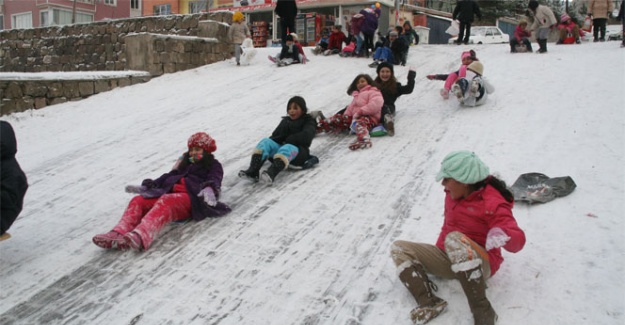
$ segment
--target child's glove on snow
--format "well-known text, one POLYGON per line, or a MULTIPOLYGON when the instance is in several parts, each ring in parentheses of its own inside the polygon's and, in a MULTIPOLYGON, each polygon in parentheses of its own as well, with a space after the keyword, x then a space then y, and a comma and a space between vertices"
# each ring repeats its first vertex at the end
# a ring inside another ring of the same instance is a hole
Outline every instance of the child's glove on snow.
POLYGON ((426 78, 430 80, 433 80, 437 77, 434 75, 427 75, 426 78))
POLYGON ((198 197, 201 197, 207 205, 211 206, 215 206, 217 204, 217 200, 214 192, 212 188, 210 187, 206 187, 198 193, 198 197))
POLYGON ((502 229, 498 227, 493 227, 495 228, 490 229, 487 236, 485 247, 487 251, 488 251, 494 248, 498 248, 503 246, 511 239, 502 229))
POLYGON ((147 188, 146 186, 138 185, 127 185, 125 188, 125 192, 130 193, 138 194, 142 192, 143 191, 147 190, 147 188))

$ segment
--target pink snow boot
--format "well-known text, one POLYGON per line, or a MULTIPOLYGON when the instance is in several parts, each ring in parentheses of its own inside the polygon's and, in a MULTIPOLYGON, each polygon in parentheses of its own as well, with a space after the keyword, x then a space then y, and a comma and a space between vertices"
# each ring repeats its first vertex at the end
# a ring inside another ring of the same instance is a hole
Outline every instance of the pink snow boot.
POLYGON ((119 243, 125 241, 123 235, 115 231, 109 231, 108 233, 102 234, 97 235, 92 238, 93 243, 98 246, 105 249, 118 249, 119 243))

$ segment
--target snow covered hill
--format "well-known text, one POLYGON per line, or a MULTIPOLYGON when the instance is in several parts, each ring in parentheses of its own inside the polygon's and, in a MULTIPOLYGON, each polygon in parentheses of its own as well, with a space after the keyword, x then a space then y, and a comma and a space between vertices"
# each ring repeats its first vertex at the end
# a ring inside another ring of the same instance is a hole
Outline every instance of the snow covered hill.
MULTIPOLYGON (((271 133, 285 113, 287 100, 294 95, 304 96, 310 109, 320 109, 328 116, 348 104, 347 86, 359 72, 375 73, 367 59, 314 56, 309 64, 276 69, 265 57, 277 49, 259 49, 252 65, 238 67, 229 61, 157 78, 152 81, 39 110, 2 117, 14 126, 18 140, 18 159, 31 182, 22 214, 10 230, 13 238, 0 244, 0 324, 218 324, 222 325, 343 324, 410 324, 409 312, 416 304, 397 278, 388 250, 393 241, 399 239, 435 243, 442 221, 444 189, 433 179, 443 157, 452 150, 474 150, 499 177, 512 184, 521 173, 540 172, 553 177, 570 175, 579 186, 572 194, 543 205, 517 204, 513 211, 529 242, 519 254, 504 253, 505 262, 499 272, 489 280, 488 296, 499 316, 499 324, 622 324, 625 320, 625 218, 625 115, 622 95, 625 90, 625 54, 616 41, 567 46, 549 45, 549 54, 509 54, 507 45, 473 46, 485 67, 485 74, 496 89, 485 106, 461 109, 453 98, 444 102, 437 93, 444 83, 425 79, 426 74, 451 72, 458 69, 460 53, 469 46, 420 45, 410 49, 408 63, 417 69, 416 91, 399 99, 395 137, 373 138, 373 148, 352 153, 347 147, 352 137, 321 135, 314 140, 312 150, 322 161, 313 170, 281 173, 274 186, 254 185, 235 176, 247 166, 254 144, 271 133), (105 251, 90 243, 93 235, 108 231, 117 222, 131 197, 123 187, 166 172, 185 148, 189 135, 204 130, 217 140, 216 156, 224 166, 223 200, 233 206, 233 212, 223 218, 167 226, 147 253, 105 251)), ((439 296, 450 302, 447 310, 430 324, 474 324, 459 282, 436 279, 439 296)), ((405 84, 408 67, 395 67, 398 79, 405 84)))

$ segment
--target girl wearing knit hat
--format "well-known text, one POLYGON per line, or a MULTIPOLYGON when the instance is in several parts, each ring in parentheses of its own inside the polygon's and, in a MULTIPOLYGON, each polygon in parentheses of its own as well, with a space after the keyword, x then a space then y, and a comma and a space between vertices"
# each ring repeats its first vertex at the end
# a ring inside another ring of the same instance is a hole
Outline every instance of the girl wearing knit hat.
POLYGON ((574 44, 572 43, 580 44, 581 42, 580 36, 583 36, 583 32, 575 22, 571 18, 567 13, 563 13, 560 17, 560 23, 557 27, 559 31, 559 39, 556 44, 574 44))
POLYGON ((251 38, 251 34, 247 24, 244 23, 244 15, 240 12, 236 11, 233 15, 233 22, 228 31, 228 37, 230 41, 234 44, 235 48, 235 58, 237 65, 240 65, 240 59, 242 52, 241 46, 243 42, 247 38, 251 38))
POLYGON ((393 136, 395 131, 394 127, 395 105, 397 98, 403 95, 412 93, 415 83, 416 71, 411 66, 407 78, 407 83, 405 86, 398 82, 394 74, 393 65, 385 62, 382 62, 376 69, 377 75, 375 81, 378 85, 383 97, 384 101, 381 113, 381 121, 388 135, 393 136))
POLYGON ((458 78, 463 78, 466 74, 466 69, 468 65, 475 61, 479 61, 474 50, 469 50, 461 53, 461 64, 460 68, 456 71, 448 74, 436 74, 426 75, 427 79, 432 80, 445 80, 444 88, 440 90, 440 94, 444 99, 448 99, 451 88, 458 78))
POLYGON ((486 280, 495 274, 503 261, 501 247, 514 254, 524 247, 526 239, 523 231, 518 225, 512 213, 514 198, 504 182, 489 174, 489 168, 471 151, 455 151, 446 156, 436 177, 436 181, 441 181, 446 195, 445 200, 443 225, 435 245, 398 240, 394 242, 391 248, 391 256, 397 268, 397 275, 419 305, 411 311, 411 318, 415 324, 424 324, 441 314, 447 306, 447 302, 435 295, 436 285, 429 279, 429 275, 434 275, 440 278, 458 280, 467 298, 474 320, 474 324, 487 325, 495 324, 497 316, 486 295, 486 280))
POLYGON ((214 158, 213 153, 217 148, 215 140, 206 133, 200 132, 191 136, 187 142, 188 151, 184 153, 173 170, 155 179, 144 179, 140 186, 130 184, 126 188, 126 192, 139 194, 131 200, 120 221, 107 233, 94 236, 92 241, 98 246, 106 249, 129 250, 147 250, 163 227, 170 222, 191 219, 199 221, 209 217, 220 217, 230 212, 230 207, 223 203, 218 201, 223 175, 222 165, 214 158))
POLYGON ((482 63, 478 61, 475 61, 467 66, 466 77, 458 79, 452 88, 452 92, 454 93, 461 105, 468 106, 478 106, 485 103, 489 94, 494 92, 494 87, 482 76, 484 69, 482 63))
POLYGON ((295 96, 288 100, 286 110, 287 116, 283 117, 278 125, 270 137, 264 138, 259 142, 253 152, 248 170, 241 170, 238 175, 240 177, 246 177, 256 182, 260 180, 268 184, 272 184, 279 173, 291 166, 297 169, 305 169, 318 162, 317 157, 310 155, 309 150, 315 135, 316 121, 308 112, 305 100, 299 96, 295 96), (261 173, 260 170, 267 159, 272 161, 271 166, 261 173))

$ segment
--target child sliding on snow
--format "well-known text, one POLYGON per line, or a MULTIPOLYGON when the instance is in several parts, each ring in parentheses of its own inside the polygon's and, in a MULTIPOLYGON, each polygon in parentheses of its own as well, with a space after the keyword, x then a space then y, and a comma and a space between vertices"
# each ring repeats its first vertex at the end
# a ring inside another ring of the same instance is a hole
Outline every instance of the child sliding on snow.
POLYGON ((440 90, 440 95, 445 99, 449 99, 449 93, 453 84, 455 83, 457 79, 465 77, 466 73, 466 67, 474 61, 478 61, 475 51, 470 50, 462 53, 461 56, 462 64, 458 71, 453 72, 449 74, 436 74, 426 76, 430 80, 445 80, 444 88, 440 90))
POLYGON ((372 147, 369 134, 370 130, 379 123, 381 116, 381 111, 384 100, 382 94, 375 84, 372 78, 367 74, 359 74, 350 85, 347 91, 348 95, 353 96, 353 100, 343 113, 338 113, 326 119, 320 120, 317 129, 318 132, 331 132, 336 133, 350 129, 357 135, 357 139, 348 146, 352 150, 372 147))
POLYGON ((482 77, 483 73, 483 64, 476 60, 467 67, 466 77, 458 79, 452 88, 452 92, 456 95, 461 105, 468 106, 478 106, 485 103, 489 93, 494 92, 494 89, 487 80, 482 77))
POLYGON ((252 156, 249 168, 238 173, 239 177, 247 177, 256 182, 259 180, 259 172, 266 159, 271 158, 272 162, 271 166, 260 175, 260 179, 265 183, 272 184, 279 173, 287 168, 291 164, 300 168, 307 168, 306 164, 310 162, 309 148, 315 135, 315 131, 316 123, 314 118, 307 114, 307 107, 304 98, 298 96, 294 96, 287 102, 287 112, 288 116, 282 118, 280 123, 269 138, 263 138, 257 145, 252 156))
POLYGON ((214 139, 204 132, 200 132, 191 136, 188 140, 188 151, 184 153, 177 167, 154 180, 145 178, 140 186, 130 185, 126 187, 126 192, 139 194, 131 200, 121 219, 110 232, 93 236, 93 242, 98 246, 108 249, 127 250, 131 248, 137 250, 148 250, 156 236, 166 223, 192 218, 197 221, 210 217, 217 217, 222 216, 230 212, 230 207, 223 203, 218 201, 223 175, 222 165, 214 157, 212 153, 216 150, 216 144, 214 139))

